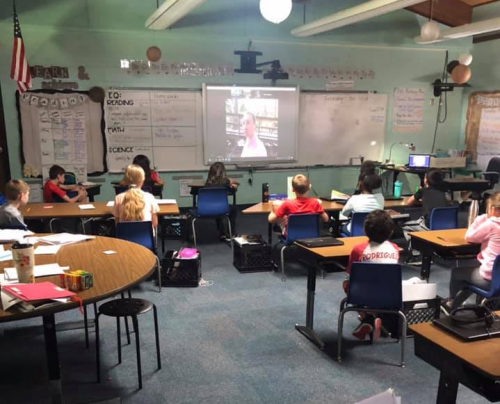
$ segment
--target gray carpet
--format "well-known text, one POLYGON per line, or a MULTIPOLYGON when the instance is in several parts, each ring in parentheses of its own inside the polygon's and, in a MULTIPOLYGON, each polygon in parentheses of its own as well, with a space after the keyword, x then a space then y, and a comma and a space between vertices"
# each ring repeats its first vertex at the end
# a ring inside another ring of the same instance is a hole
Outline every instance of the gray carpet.
MULTIPOLYGON (((140 317, 140 322, 144 388, 138 392, 134 344, 123 347, 123 364, 117 365, 115 321, 108 318, 102 319, 102 384, 95 384, 94 333, 91 333, 91 349, 85 350, 83 329, 58 333, 64 395, 67 403, 84 403, 121 397, 123 403, 213 404, 218 403, 351 404, 392 387, 403 399, 404 404, 435 403, 439 375, 435 369, 413 355, 413 339, 408 339, 406 360, 407 366, 403 369, 397 366, 400 346, 392 340, 381 340, 373 345, 355 340, 349 334, 357 323, 354 313, 346 317, 344 360, 338 364, 334 359, 339 304, 344 295, 341 289, 343 274, 334 273, 317 282, 315 329, 328 345, 325 353, 319 350, 294 329, 294 325, 305 321, 306 273, 304 268, 294 264, 288 268, 286 282, 282 283, 276 273, 239 274, 233 267, 231 252, 226 244, 209 242, 217 236, 214 223, 200 223, 200 248, 202 255, 204 279, 213 281, 213 286, 193 288, 164 288, 161 294, 156 293, 153 283, 145 283, 133 291, 134 296, 148 299, 156 303, 159 308, 163 370, 156 371, 153 320, 149 314, 140 317)), ((0 357, 1 403, 50 403, 47 379, 43 337, 12 338, 0 335, 0 357)), ((266 234, 267 229, 264 216, 244 217, 238 217, 238 230, 266 234)), ((434 264, 431 279, 438 283, 439 294, 446 297, 450 269, 434 264)), ((466 388, 460 387, 457 402, 471 404, 488 402, 466 388)), ((80 314, 76 310, 56 316, 58 321, 79 319, 80 314)), ((1 325, 0 329, 41 323, 40 319, 1 325)), ((404 278, 419 275, 419 270, 405 269, 404 278)), ((180 242, 170 241, 167 246, 174 249, 180 242)))

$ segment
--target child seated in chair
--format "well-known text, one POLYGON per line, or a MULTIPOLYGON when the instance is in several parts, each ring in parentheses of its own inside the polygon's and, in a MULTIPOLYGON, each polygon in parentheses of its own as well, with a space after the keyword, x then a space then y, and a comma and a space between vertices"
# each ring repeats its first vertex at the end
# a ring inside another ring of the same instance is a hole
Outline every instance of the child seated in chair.
MULTIPOLYGON (((353 213, 362 212, 360 213, 369 212, 378 209, 384 209, 384 196, 380 193, 374 193, 374 191, 379 189, 382 185, 382 181, 380 176, 376 174, 368 174, 360 176, 359 186, 361 190, 361 194, 354 195, 349 199, 342 210, 341 214, 348 217, 352 216, 353 213)), ((347 234, 351 234, 351 224, 350 221, 347 225, 343 225, 342 231, 347 234)))
POLYGON ((283 235, 286 236, 286 229, 288 221, 288 216, 292 214, 297 214, 318 213, 324 222, 328 222, 329 218, 318 200, 307 195, 311 187, 309 179, 304 174, 296 174, 292 180, 292 189, 296 196, 296 199, 288 199, 284 201, 275 201, 272 205, 272 211, 267 218, 270 223, 278 223, 281 227, 283 235))
MULTIPOLYGON (((358 262, 387 263, 394 264, 398 263, 399 257, 399 250, 397 246, 389 241, 394 229, 394 224, 389 214, 382 210, 375 210, 366 217, 364 224, 364 231, 369 240, 355 246, 352 251, 346 269, 346 274, 350 273, 352 262, 358 262)), ((361 340, 365 339, 367 335, 373 333, 373 340, 377 340, 380 336, 380 332, 382 325, 381 319, 371 314, 360 312, 359 317, 361 321, 360 325, 353 331, 352 335, 361 340)), ((349 285, 349 281, 345 280, 343 284, 344 291, 347 293, 349 285)))
POLYGON ((62 201, 70 203, 83 202, 87 200, 87 193, 84 187, 77 185, 64 185, 64 178, 65 170, 61 166, 53 165, 49 171, 49 178, 46 182, 43 189, 43 198, 46 203, 58 202, 58 198, 62 201))
POLYGON ((131 187, 127 191, 116 195, 112 212, 116 222, 131 221, 151 221, 154 229, 156 229, 158 222, 158 217, 159 207, 153 195, 150 193, 142 191, 142 187, 145 179, 145 172, 140 166, 132 164, 126 168, 122 181, 125 185, 131 187))
POLYGON ((28 184, 21 180, 10 180, 6 185, 6 203, 0 207, 0 226, 22 226, 26 227, 23 217, 18 208, 27 204, 29 199, 29 193, 30 189, 28 184))

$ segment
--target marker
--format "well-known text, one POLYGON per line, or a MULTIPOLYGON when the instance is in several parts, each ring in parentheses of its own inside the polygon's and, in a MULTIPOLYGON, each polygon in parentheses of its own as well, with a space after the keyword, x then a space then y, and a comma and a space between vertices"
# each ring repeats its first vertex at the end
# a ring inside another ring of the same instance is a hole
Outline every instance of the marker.
POLYGON ((447 242, 448 240, 442 237, 438 236, 437 239, 447 242))
POLYGON ((27 212, 30 212, 31 208, 29 208, 28 207, 27 212))

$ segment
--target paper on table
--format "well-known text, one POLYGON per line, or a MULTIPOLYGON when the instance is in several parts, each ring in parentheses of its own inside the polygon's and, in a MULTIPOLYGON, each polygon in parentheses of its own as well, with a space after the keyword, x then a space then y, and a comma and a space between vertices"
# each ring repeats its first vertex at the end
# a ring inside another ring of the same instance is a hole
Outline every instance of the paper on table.
POLYGON ((393 389, 388 389, 388 390, 382 393, 378 394, 374 396, 361 401, 355 404, 400 404, 401 402, 401 398, 394 395, 393 389))
POLYGON ((0 251, 0 262, 3 261, 7 261, 12 260, 12 253, 9 249, 9 251, 0 251))
POLYGON ((4 284, 8 284, 17 283, 17 279, 15 280, 9 280, 5 278, 5 274, 1 273, 3 274, 0 274, 0 285, 4 284))
POLYGON ((60 245, 40 245, 34 250, 34 254, 37 255, 53 255, 57 254, 57 253, 61 247, 60 245))
MULTIPOLYGON (((54 275, 63 274, 65 270, 69 269, 69 266, 63 267, 59 266, 59 264, 55 263, 53 264, 35 265, 34 270, 34 277, 41 277, 54 275)), ((17 272, 15 268, 5 268, 4 271, 5 279, 10 281, 17 280, 17 272)))
POLYGON ((177 204, 177 201, 174 199, 157 199, 156 201, 159 205, 166 204, 177 204))
POLYGON ((91 182, 86 181, 88 182, 82 182, 81 185, 84 186, 93 186, 98 184, 91 182))
POLYGON ((107 202, 106 206, 109 207, 113 207, 114 205, 114 201, 110 201, 108 202, 107 202))
POLYGON ((28 231, 16 229, 4 229, 0 230, 0 242, 23 241, 23 240, 25 236, 33 235, 34 233, 33 232, 28 230, 28 231))
POLYGON ((79 234, 59 233, 60 234, 55 234, 48 236, 40 237, 39 240, 50 244, 58 245, 62 245, 80 242, 80 241, 84 241, 95 238, 95 236, 91 236, 79 234))
POLYGON ((95 209, 95 206, 92 204, 81 204, 83 205, 79 205, 79 209, 82 210, 88 210, 95 209))

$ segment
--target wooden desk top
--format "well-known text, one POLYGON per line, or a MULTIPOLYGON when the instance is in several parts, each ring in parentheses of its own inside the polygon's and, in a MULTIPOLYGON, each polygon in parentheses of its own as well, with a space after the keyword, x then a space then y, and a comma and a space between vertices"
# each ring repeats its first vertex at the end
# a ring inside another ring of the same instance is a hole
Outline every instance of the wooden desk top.
POLYGON ((319 247, 313 248, 309 248, 295 243, 295 245, 301 248, 309 251, 322 258, 334 258, 349 257, 353 248, 357 245, 368 240, 368 238, 364 236, 358 237, 349 237, 340 239, 345 243, 340 246, 319 247))
POLYGON ((413 332, 439 346, 464 361, 483 372, 494 377, 500 377, 500 338, 492 338, 474 342, 464 342, 453 336, 438 328, 431 323, 412 324, 410 328, 413 332))
MULTIPOLYGON (((81 269, 92 273, 94 286, 88 290, 76 294, 86 303, 91 303, 119 293, 142 281, 151 275, 156 265, 156 259, 153 253, 140 245, 119 239, 104 237, 97 237, 93 240, 62 246, 57 255, 35 255, 36 265, 58 262, 62 266, 69 266, 73 270, 81 269), (107 250, 112 250, 118 253, 109 255, 102 253, 107 250)), ((4 311, 0 309, 0 322, 12 321, 76 308, 79 304, 73 302, 25 313, 21 313, 14 310, 10 311, 4 311)), ((50 281, 59 285, 59 276, 36 278, 36 282, 50 281)), ((14 267, 13 261, 2 261, 0 265, 0 273, 6 267, 14 267)))
MULTIPOLYGON (((25 219, 40 219, 63 218, 99 217, 112 216, 112 207, 108 207, 106 202, 90 202, 96 209, 83 210, 79 209, 80 203, 30 203, 25 206, 20 208, 21 213, 25 219), (52 206, 52 208, 45 208, 48 206, 52 206)), ((163 204, 159 205, 160 209, 159 216, 174 215, 178 215, 180 212, 177 204, 171 204, 167 205, 163 204)))
POLYGON ((429 231, 413 232, 409 233, 411 237, 415 237, 420 239, 442 247, 448 247, 452 248, 471 244, 465 241, 465 234, 467 229, 463 228, 461 229, 441 230, 429 231))
MULTIPOLYGON (((272 202, 263 203, 261 202, 242 211, 243 214, 269 214, 271 211, 272 202)), ((325 211, 341 211, 345 205, 335 202, 325 201, 321 201, 322 206, 325 211)), ((391 200, 385 201, 384 205, 385 209, 388 209, 408 206, 405 199, 400 200, 391 200)))

